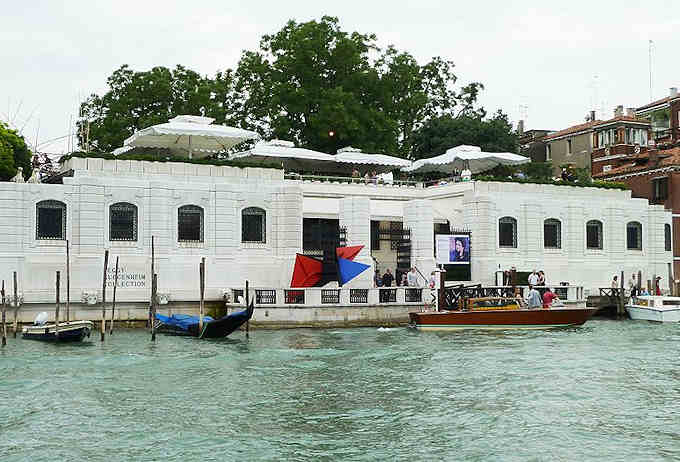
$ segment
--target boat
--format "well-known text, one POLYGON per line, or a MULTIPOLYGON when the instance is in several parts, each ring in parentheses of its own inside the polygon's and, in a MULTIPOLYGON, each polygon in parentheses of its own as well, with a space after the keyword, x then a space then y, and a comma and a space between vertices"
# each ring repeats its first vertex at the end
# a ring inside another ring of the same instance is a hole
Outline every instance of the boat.
POLYGON ((625 307, 631 319, 636 320, 644 320, 662 322, 680 322, 680 297, 662 296, 638 296, 632 298, 625 307))
POLYGON ((203 327, 202 332, 199 327, 199 317, 190 315, 180 314, 176 314, 167 316, 156 313, 156 331, 160 333, 171 335, 190 336, 201 338, 222 338, 227 336, 236 330, 251 318, 254 310, 254 305, 252 301, 247 309, 226 315, 218 319, 214 319, 209 316, 203 316, 203 327))
POLYGON ((22 338, 26 339, 55 342, 77 342, 82 341, 85 337, 89 338, 94 324, 90 321, 72 321, 60 322, 57 330, 57 325, 53 323, 47 323, 47 313, 41 312, 36 317, 33 325, 22 328, 22 338))
POLYGON ((583 325, 595 312, 596 308, 570 308, 560 307, 528 309, 520 305, 519 301, 513 302, 508 298, 504 300, 480 300, 470 299, 463 309, 426 312, 409 312, 410 326, 418 330, 427 331, 476 329, 498 330, 505 329, 537 329, 556 328, 583 325), (489 306, 495 302, 498 306, 489 306))

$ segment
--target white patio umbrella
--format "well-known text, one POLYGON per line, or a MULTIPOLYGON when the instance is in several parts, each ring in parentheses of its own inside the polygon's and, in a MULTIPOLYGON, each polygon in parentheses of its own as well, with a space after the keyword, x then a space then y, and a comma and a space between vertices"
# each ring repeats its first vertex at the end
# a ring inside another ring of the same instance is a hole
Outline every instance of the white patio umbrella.
POLYGON ((467 168, 473 173, 477 173, 491 169, 499 165, 518 165, 531 162, 529 158, 517 154, 504 152, 500 153, 495 153, 483 152, 480 147, 464 145, 461 145, 456 147, 449 149, 444 154, 435 157, 417 160, 410 167, 406 167, 401 170, 411 173, 417 172, 421 173, 434 172, 438 172, 449 174, 467 168))
POLYGON ((335 156, 335 162, 362 165, 371 165, 378 171, 388 171, 411 166, 412 162, 409 160, 389 155, 365 153, 355 148, 347 147, 338 150, 335 156))
POLYGON ((125 140, 123 147, 135 147, 168 148, 171 152, 188 153, 188 157, 193 158, 195 153, 200 157, 204 157, 213 153, 222 152, 244 141, 259 138, 258 134, 252 131, 221 125, 212 125, 214 118, 186 115, 180 115, 163 124, 156 125, 140 130, 125 140))
POLYGON ((272 162, 281 162, 286 170, 303 170, 307 169, 328 171, 333 169, 335 156, 328 154, 304 148, 296 147, 292 141, 276 140, 262 141, 258 142, 254 147, 246 151, 235 153, 230 156, 231 159, 247 159, 251 161, 272 162))

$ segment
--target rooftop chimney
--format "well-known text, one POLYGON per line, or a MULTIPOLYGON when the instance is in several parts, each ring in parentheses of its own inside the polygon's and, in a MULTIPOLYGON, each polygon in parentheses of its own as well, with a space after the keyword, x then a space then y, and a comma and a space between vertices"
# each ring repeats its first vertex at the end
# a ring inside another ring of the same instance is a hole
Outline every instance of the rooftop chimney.
POLYGON ((591 110, 590 113, 590 122, 595 121, 595 116, 596 118, 595 112, 597 111, 591 110))
POLYGON ((524 132, 524 122, 523 120, 519 120, 517 127, 517 132, 519 136, 522 136, 524 132))
POLYGON ((614 113, 614 117, 618 117, 623 116, 623 105, 619 105, 615 108, 614 113))
POLYGON ((671 87, 670 90, 670 97, 677 97, 678 95, 678 88, 676 87, 671 87))
POLYGON ((658 151, 658 150, 654 141, 652 140, 651 139, 648 145, 648 160, 649 158, 648 164, 649 166, 654 168, 658 167, 659 162, 658 151))
POLYGON ((629 117, 636 117, 635 110, 635 108, 627 108, 626 111, 626 115, 629 117))

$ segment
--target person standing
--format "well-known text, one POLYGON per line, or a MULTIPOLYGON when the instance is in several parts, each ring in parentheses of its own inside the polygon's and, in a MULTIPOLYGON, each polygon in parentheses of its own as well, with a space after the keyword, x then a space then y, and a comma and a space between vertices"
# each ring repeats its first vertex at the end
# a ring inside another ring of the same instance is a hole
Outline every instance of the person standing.
POLYGON ((418 281, 416 272, 415 267, 412 267, 410 272, 408 273, 407 278, 407 283, 409 287, 417 287, 418 285, 418 281))
POLYGON ((637 294, 637 286, 636 282, 635 275, 636 274, 632 273, 628 283, 630 295, 631 297, 635 297, 637 294))
POLYGON ((544 293, 542 298, 543 302, 543 309, 547 309, 551 308, 553 301, 559 297, 549 288, 547 288, 547 289, 544 293))
POLYGON ((530 275, 528 277, 528 283, 530 286, 534 286, 538 284, 539 277, 535 269, 534 269, 530 275))
POLYGON ((526 302, 529 309, 534 309, 542 307, 543 302, 541 298, 540 294, 533 285, 529 285, 529 290, 526 296, 526 302))
POLYGON ((663 279, 659 276, 657 276, 655 282, 655 290, 654 288, 655 295, 660 296, 662 295, 660 287, 660 280, 663 279))
POLYGON ((614 275, 611 283, 611 287, 614 288, 619 288, 618 280, 617 275, 614 275))
POLYGON ((379 270, 376 270, 375 273, 374 279, 374 283, 375 287, 381 287, 382 285, 382 278, 381 278, 379 270))
POLYGON ((390 269, 388 268, 382 277, 382 286, 385 287, 391 287, 392 283, 394 279, 393 275, 391 273, 390 269))
POLYGON ((541 270, 539 270, 537 274, 538 276, 537 286, 545 286, 546 284, 546 280, 544 272, 541 270))

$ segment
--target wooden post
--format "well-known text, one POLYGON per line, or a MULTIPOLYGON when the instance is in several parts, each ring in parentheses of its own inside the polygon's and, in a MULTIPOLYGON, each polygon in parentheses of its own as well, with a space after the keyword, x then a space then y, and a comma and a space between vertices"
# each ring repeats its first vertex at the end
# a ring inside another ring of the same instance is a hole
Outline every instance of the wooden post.
POLYGON ((6 281, 2 280, 1 291, 0 289, 1 300, 2 306, 1 304, 2 314, 2 341, 1 345, 3 348, 6 344, 6 309, 5 286, 5 282, 6 281))
POLYGON ((149 311, 147 323, 147 327, 151 328, 155 321, 152 317, 152 313, 155 295, 153 288, 153 279, 155 272, 155 245, 154 247, 155 241, 153 234, 151 237, 151 271, 152 283, 151 296, 149 306, 149 311))
POLYGON ((59 334, 59 321, 60 299, 60 271, 56 271, 56 296, 55 319, 55 335, 58 340, 59 334))
POLYGON ((200 290, 199 315, 199 337, 201 337, 203 333, 203 326, 204 304, 205 276, 205 257, 202 257, 201 262, 199 266, 200 290))
POLYGON ((652 285, 651 280, 648 279, 647 282, 647 290, 650 295, 654 295, 652 293, 652 288, 651 290, 652 285))
POLYGON ((103 279, 102 292, 102 310, 101 333, 101 341, 103 342, 105 338, 106 324, 106 315, 105 311, 106 295, 107 270, 108 264, 109 251, 105 250, 104 259, 103 279))
MULTIPOLYGON (((246 308, 250 307, 249 300, 249 282, 247 279, 245 282, 245 292, 246 308)), ((249 321, 250 320, 246 321, 246 338, 249 338, 249 321)))
POLYGON ((13 333, 13 337, 16 338, 18 326, 18 313, 19 305, 17 289, 17 275, 16 270, 13 274, 13 286, 14 314, 13 333))
POLYGON ((655 273, 653 274, 652 283, 652 290, 650 291, 650 295, 656 295, 657 280, 656 277, 657 277, 655 273))
POLYGON ((115 313, 116 295, 118 277, 119 263, 119 258, 117 255, 116 259, 114 277, 113 294, 111 319, 109 329, 109 335, 113 335, 113 329, 115 313))
POLYGON ((640 270, 638 271, 637 284, 637 291, 638 295, 640 294, 642 286, 642 280, 641 278, 642 274, 640 270))
POLYGON ((439 271, 439 283, 440 285, 438 293, 437 306, 437 311, 441 311, 446 306, 445 291, 445 277, 446 271, 443 267, 439 271))
POLYGON ((152 286, 151 309, 151 340, 155 341, 156 336, 156 332, 155 325, 156 327, 155 318, 156 312, 157 290, 157 274, 153 274, 152 279, 152 286))
POLYGON ((617 313, 619 318, 623 317, 626 313, 625 308, 625 296, 624 287, 625 289, 624 280, 624 273, 625 272, 621 271, 620 276, 620 291, 619 298, 618 309, 617 313))
POLYGON ((674 292, 673 275, 672 267, 671 263, 667 263, 668 275, 668 280, 669 292, 671 296, 675 296, 678 295, 674 292))
POLYGON ((70 241, 66 240, 66 322, 70 322, 70 259, 69 242, 70 241))

